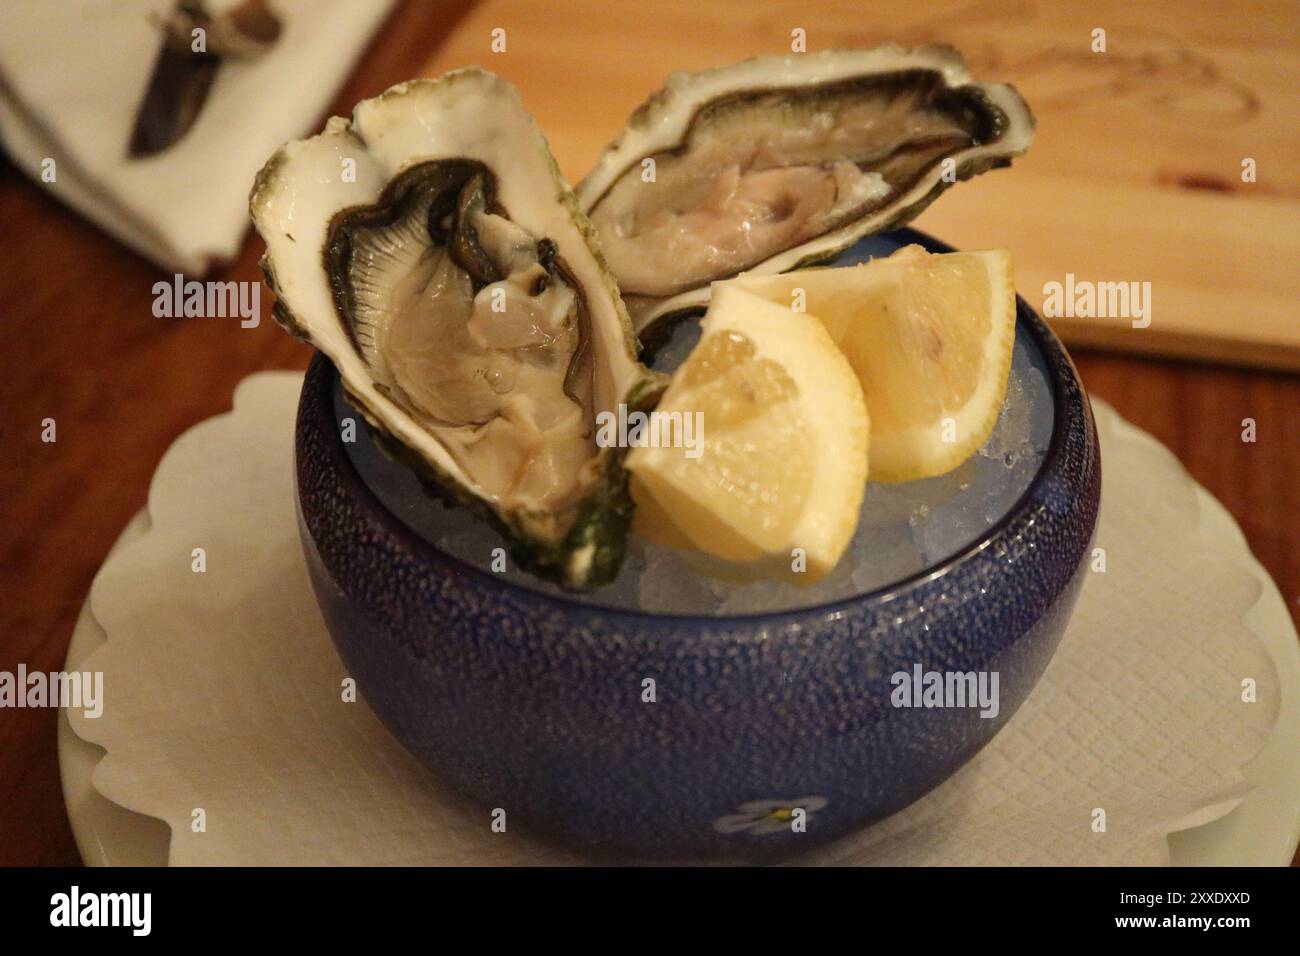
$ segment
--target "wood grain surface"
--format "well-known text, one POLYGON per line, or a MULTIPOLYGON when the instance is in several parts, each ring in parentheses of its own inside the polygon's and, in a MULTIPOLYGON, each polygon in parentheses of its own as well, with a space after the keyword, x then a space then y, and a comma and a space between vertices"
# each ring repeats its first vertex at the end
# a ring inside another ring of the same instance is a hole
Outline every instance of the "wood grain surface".
POLYGON ((1227 7, 1217 2, 1073 3, 1027 0, 962 0, 908 4, 873 2, 778 2, 673 0, 651 4, 586 0, 559 4, 480 3, 424 67, 426 75, 477 62, 515 82, 549 139, 562 169, 576 182, 632 111, 671 69, 697 70, 754 55, 789 52, 794 29, 804 30, 808 49, 947 42, 964 51, 976 79, 1013 83, 1029 101, 1039 123, 1034 147, 1008 171, 992 173, 952 191, 923 215, 917 225, 964 248, 1008 247, 1014 253, 1020 290, 1037 308, 1045 282, 1064 282, 1067 272, 1089 282, 1150 282, 1151 326, 1135 329, 1129 318, 1060 318, 1053 323, 1069 344, 1103 345, 1129 351, 1300 370, 1300 33, 1300 3, 1271 0, 1227 7), (505 30, 506 53, 491 53, 492 30, 505 30), (1106 52, 1092 52, 1092 30, 1105 30, 1106 52), (1242 161, 1255 160, 1256 182, 1242 182, 1242 161))
MULTIPOLYGON (((1295 367, 1300 150, 1296 149, 1298 7, 1291 3, 1258 2, 1224 17, 1220 3, 1053 4, 1011 0, 952 4, 681 2, 467 3, 412 0, 399 7, 334 105, 336 113, 406 77, 477 62, 518 83, 569 177, 579 178, 639 101, 673 68, 697 68, 788 47, 791 28, 807 29, 809 48, 947 39, 965 49, 979 77, 1016 82, 1040 116, 1040 139, 1025 162, 955 189, 916 223, 960 247, 1010 246, 1025 293, 1069 272, 1094 280, 1150 280, 1155 290, 1153 326, 1059 326, 1080 344, 1295 367), (1108 29, 1108 60, 1089 52, 1089 29, 1108 29), (1241 157, 1258 159, 1259 182, 1240 183, 1241 157), (506 29, 507 52, 490 53, 491 29, 506 29), (1225 324, 1241 334, 1231 349, 1218 338, 1225 324)), ((310 352, 266 321, 248 330, 229 320, 154 318, 151 287, 163 272, 118 246, 9 164, 0 166, 0 315, 0 449, 0 671, 59 669, 79 609, 108 548, 144 501, 158 458, 185 428, 229 408, 235 383, 257 369, 306 367, 310 352), (44 418, 57 420, 58 442, 39 440, 44 418)), ((1074 349, 1086 387, 1165 444, 1235 516, 1259 559, 1278 583, 1294 617, 1300 617, 1300 506, 1300 378, 1289 374, 1074 349), (1240 440, 1244 418, 1257 422, 1257 442, 1240 440)), ((60 795, 53 710, 0 710, 0 864, 74 864, 79 861, 60 795)), ((261 242, 251 236, 241 255, 216 278, 255 281, 261 242)))

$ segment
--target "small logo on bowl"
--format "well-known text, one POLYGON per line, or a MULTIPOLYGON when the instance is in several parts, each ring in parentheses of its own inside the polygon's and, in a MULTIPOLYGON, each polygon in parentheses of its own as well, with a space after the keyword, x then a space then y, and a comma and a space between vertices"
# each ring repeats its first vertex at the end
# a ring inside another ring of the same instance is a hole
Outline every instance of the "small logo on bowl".
POLYGON ((807 823, 814 813, 824 808, 829 802, 825 797, 810 796, 793 800, 761 800, 749 801, 740 805, 736 813, 721 817, 713 822, 714 831, 725 834, 746 832, 752 835, 767 835, 779 832, 805 832, 807 823))
POLYGON ((999 671, 924 671, 918 662, 911 671, 897 671, 890 678, 893 689, 890 696, 891 704, 897 708, 979 708, 981 718, 995 718, 999 712, 999 671))

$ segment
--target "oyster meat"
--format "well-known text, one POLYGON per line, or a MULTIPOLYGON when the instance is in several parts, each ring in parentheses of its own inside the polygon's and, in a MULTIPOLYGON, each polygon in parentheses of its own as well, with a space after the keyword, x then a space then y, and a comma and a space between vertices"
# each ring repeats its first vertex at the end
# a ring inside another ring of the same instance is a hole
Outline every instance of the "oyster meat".
POLYGON ((513 86, 484 71, 471 69, 402 84, 357 105, 351 121, 333 117, 320 135, 284 146, 262 169, 249 200, 253 220, 268 246, 262 269, 277 296, 276 319, 332 359, 348 395, 397 456, 411 462, 444 489, 488 516, 505 535, 520 565, 571 588, 598 587, 618 571, 631 510, 619 449, 596 447, 596 414, 625 404, 634 409, 654 402, 662 382, 636 359, 636 341, 614 283, 594 250, 589 226, 513 86))
POLYGON ((949 184, 1010 162, 1033 142, 1033 119, 1021 96, 1008 85, 973 83, 961 55, 946 45, 909 50, 885 45, 876 49, 758 58, 699 73, 676 73, 633 114, 628 126, 577 188, 579 200, 598 232, 601 248, 640 331, 662 317, 707 303, 709 282, 745 272, 776 273, 828 260, 865 235, 901 225, 913 218, 949 184))

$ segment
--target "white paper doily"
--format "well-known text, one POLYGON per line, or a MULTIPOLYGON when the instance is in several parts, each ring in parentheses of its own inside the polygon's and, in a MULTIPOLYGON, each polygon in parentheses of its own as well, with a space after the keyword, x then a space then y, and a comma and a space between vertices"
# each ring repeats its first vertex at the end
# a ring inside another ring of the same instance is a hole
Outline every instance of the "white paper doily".
MULTIPOLYGON (((343 672, 314 606, 298 546, 292 510, 291 431, 300 375, 264 372, 240 384, 233 413, 200 424, 180 438, 158 466, 148 504, 102 568, 69 650, 68 668, 105 671, 105 717, 61 716, 60 754, 70 818, 85 860, 104 863, 550 863, 576 860, 518 834, 492 835, 482 814, 455 801, 389 737, 363 703, 341 705, 336 691, 343 672), (209 572, 190 573, 190 548, 208 545, 209 572), (191 810, 205 808, 207 831, 191 831, 191 810)), ((1230 517, 1158 443, 1097 402, 1105 480, 1098 545, 1107 548, 1108 571, 1090 576, 1060 652, 1030 700, 990 745, 943 786, 894 817, 814 852, 811 863, 1289 863, 1300 826, 1300 650, 1284 605, 1230 517), (1258 681, 1259 703, 1242 705, 1237 691, 1241 675, 1258 681), (1107 834, 1091 833, 1089 811, 1100 804, 1110 814, 1107 834)))

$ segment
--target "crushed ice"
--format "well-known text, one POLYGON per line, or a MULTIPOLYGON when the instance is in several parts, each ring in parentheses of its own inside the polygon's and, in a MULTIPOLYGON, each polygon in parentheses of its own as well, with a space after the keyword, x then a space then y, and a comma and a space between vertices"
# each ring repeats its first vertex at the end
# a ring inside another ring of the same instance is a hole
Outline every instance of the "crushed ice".
MULTIPOLYGON (((868 482, 856 534, 839 566, 821 582, 802 587, 782 582, 737 583, 700 573, 697 559, 632 538, 622 572, 614 583, 583 598, 588 603, 648 612, 712 616, 746 614, 810 606, 852 597, 909 577, 965 549, 1005 515, 1026 490, 1046 452, 1053 426, 1052 394, 1036 349, 1017 336, 1006 400, 992 435, 978 453, 947 475, 896 485, 868 482)), ((385 458, 364 435, 348 448, 358 468, 381 500, 408 525, 447 553, 487 571, 502 541, 489 527, 460 507, 449 507, 427 496, 411 472, 385 458)), ((529 588, 549 593, 564 592, 509 565, 503 577, 529 588)), ((666 348, 686 354, 693 343, 688 331, 666 348)), ((354 414, 339 398, 338 416, 354 414)))

